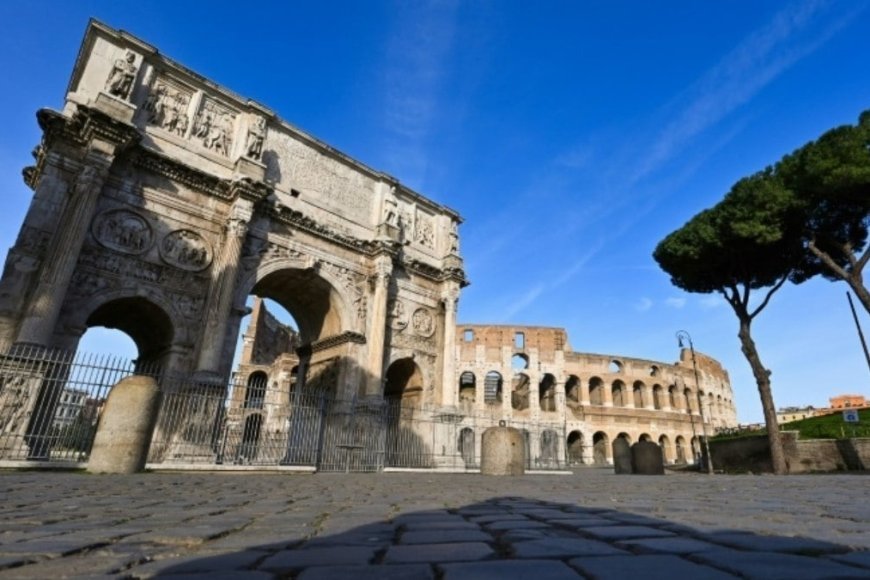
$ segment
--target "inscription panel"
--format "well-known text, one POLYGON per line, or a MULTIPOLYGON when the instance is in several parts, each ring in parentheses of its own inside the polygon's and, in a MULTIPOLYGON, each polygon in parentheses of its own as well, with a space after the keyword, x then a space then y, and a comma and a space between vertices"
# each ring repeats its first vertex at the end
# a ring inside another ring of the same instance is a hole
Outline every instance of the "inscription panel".
POLYGON ((322 154, 311 147, 293 138, 288 134, 270 130, 264 149, 263 161, 266 166, 266 179, 275 182, 279 189, 287 193, 292 189, 303 192, 309 202, 320 205, 361 224, 371 225, 371 208, 374 198, 374 181, 363 174, 322 154))

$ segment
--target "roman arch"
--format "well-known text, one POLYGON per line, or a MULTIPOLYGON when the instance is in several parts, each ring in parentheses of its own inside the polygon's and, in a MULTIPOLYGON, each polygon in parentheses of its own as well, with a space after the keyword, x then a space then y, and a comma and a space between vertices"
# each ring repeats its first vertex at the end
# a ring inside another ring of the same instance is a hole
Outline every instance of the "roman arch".
POLYGON ((90 22, 61 110, 42 109, 37 116, 44 135, 24 178, 35 194, 17 240, 9 253, 0 286, 0 343, 6 350, 34 346, 73 349, 89 326, 105 326, 126 332, 137 345, 140 361, 160 365, 164 373, 219 385, 228 377, 237 335, 249 295, 271 298, 286 308, 299 323, 300 380, 333 388, 336 395, 382 397, 388 366, 399 358, 412 358, 420 373, 419 396, 432 405, 443 402, 442 376, 452 384, 453 359, 443 355, 454 348, 456 300, 465 279, 458 247, 459 214, 405 187, 394 178, 359 163, 276 117, 271 110, 200 77, 136 38, 96 22, 90 22))

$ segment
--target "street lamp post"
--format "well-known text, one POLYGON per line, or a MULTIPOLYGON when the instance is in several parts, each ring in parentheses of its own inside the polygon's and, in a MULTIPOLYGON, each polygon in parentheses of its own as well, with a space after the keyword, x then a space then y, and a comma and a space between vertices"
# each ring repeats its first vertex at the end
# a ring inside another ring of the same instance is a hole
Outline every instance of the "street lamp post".
MULTIPOLYGON (((679 330, 676 334, 679 347, 682 349, 687 342, 689 346, 692 360, 696 391, 702 428, 704 449, 707 457, 706 466, 706 472, 713 475, 712 457, 710 451, 703 408, 703 402, 700 395, 699 380, 695 353, 692 340, 690 334, 684 330, 679 330)), ((689 410, 691 415, 691 408, 689 410)))

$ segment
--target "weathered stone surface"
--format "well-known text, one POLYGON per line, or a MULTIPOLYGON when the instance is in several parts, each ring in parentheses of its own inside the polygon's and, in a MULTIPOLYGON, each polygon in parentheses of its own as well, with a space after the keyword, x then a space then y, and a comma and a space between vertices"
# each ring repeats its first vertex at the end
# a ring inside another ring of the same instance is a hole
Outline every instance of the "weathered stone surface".
POLYGON ((484 431, 482 438, 481 465, 481 473, 485 475, 522 475, 525 471, 525 453, 522 433, 517 429, 506 427, 491 427, 484 431))
POLYGON ((632 474, 632 459, 630 446, 627 440, 621 437, 617 437, 612 444, 614 472, 617 474, 632 474))
POLYGON ((631 446, 631 469, 634 474, 641 475, 664 475, 664 467, 662 450, 660 446, 649 441, 639 441, 631 446))
POLYGON ((160 391, 154 378, 143 376, 132 376, 122 380, 111 390, 102 413, 88 464, 88 471, 95 473, 134 473, 144 469, 160 400, 160 391))

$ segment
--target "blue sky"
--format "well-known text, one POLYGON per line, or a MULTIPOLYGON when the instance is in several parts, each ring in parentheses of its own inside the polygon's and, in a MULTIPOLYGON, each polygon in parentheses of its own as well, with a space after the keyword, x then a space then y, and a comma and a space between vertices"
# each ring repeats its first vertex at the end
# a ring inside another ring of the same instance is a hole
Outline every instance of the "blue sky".
MULTIPOLYGON (((730 371, 740 420, 761 421, 757 390, 738 343, 736 318, 720 296, 686 294, 672 286, 650 257, 656 243, 699 211, 716 203, 738 178, 760 169, 833 126, 853 122, 870 104, 867 58, 870 53, 870 10, 863 1, 731 2, 365 2, 199 3, 177 2, 36 2, 0 4, 0 70, 5 86, 0 93, 0 248, 10 248, 31 196, 19 176, 40 136, 34 114, 41 106, 59 108, 89 15, 155 44, 161 52, 237 92, 272 107, 283 118, 367 164, 385 171, 463 215, 462 250, 472 285, 461 295, 460 321, 565 326, 574 350, 673 361, 679 357, 674 332, 686 328, 698 349, 720 359, 730 371)), ((785 286, 756 321, 753 331, 764 363, 771 369, 776 405, 825 405, 829 396, 849 392, 870 395, 870 379, 841 284, 815 280, 798 287, 785 286)), ((870 317, 859 314, 870 334, 870 317)))

